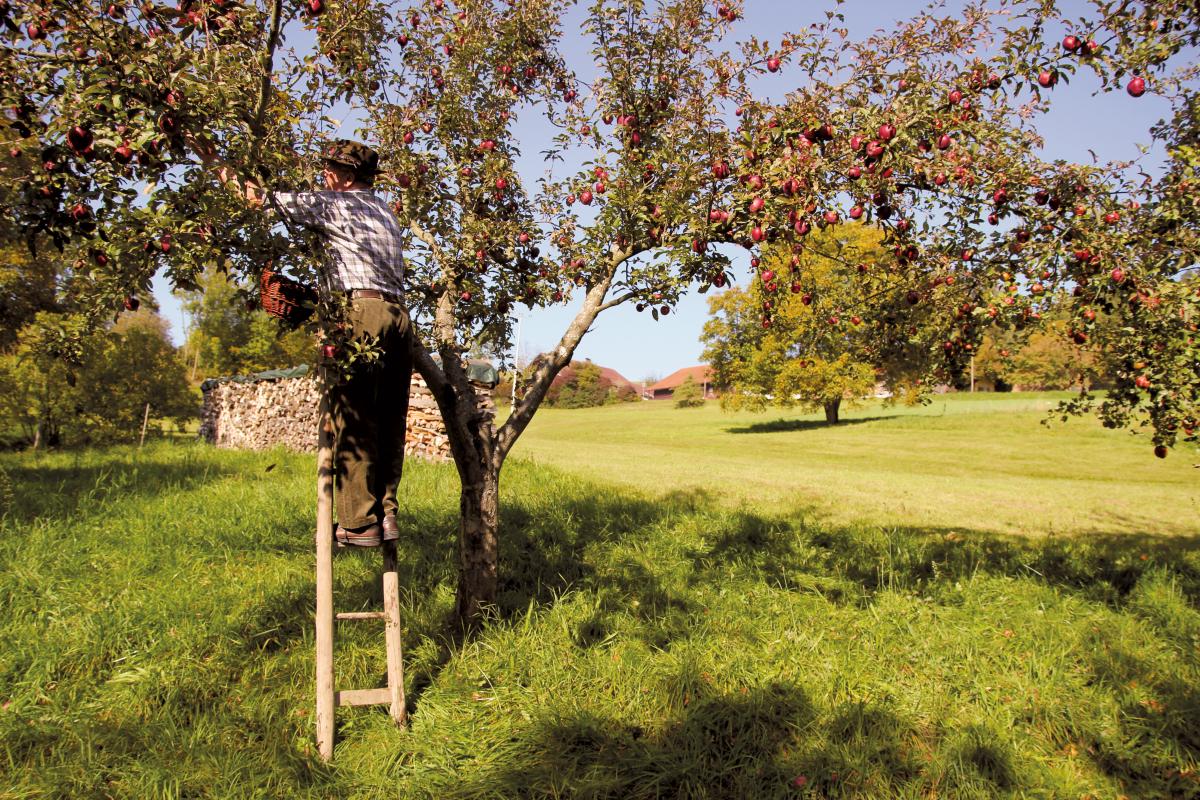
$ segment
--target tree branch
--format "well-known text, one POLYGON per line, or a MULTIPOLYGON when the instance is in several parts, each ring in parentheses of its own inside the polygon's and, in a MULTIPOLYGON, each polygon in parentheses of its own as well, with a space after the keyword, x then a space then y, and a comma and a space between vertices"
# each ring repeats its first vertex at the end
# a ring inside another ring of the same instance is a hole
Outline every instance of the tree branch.
POLYGON ((614 304, 603 303, 619 266, 632 255, 632 249, 628 247, 618 250, 615 245, 610 252, 610 262, 603 279, 588 290, 584 304, 564 333, 558 344, 535 374, 525 394, 498 432, 494 456, 499 466, 533 417, 558 373, 569 364, 576 348, 600 312, 614 304))
POLYGON ((273 63, 274 53, 279 41, 282 21, 282 0, 272 0, 269 21, 269 30, 267 42, 260 60, 261 70, 259 96, 251 123, 251 131, 254 137, 252 145, 252 157, 255 161, 262 145, 265 116, 271 93, 271 80, 273 76, 273 63))

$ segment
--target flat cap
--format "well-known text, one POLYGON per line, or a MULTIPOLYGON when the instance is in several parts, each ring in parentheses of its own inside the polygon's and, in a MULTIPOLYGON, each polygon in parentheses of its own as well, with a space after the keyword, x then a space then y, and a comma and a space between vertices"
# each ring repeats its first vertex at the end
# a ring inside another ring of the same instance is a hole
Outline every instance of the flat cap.
POLYGON ((350 169, 359 174, 368 174, 373 175, 378 172, 378 153, 363 143, 351 140, 339 139, 326 146, 322 154, 324 160, 350 169))

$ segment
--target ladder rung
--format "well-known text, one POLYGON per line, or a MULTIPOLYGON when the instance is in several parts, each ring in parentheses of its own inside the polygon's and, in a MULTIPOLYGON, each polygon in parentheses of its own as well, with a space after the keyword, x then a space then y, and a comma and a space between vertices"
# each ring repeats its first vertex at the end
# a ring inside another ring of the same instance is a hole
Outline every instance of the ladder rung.
POLYGON ((379 611, 366 611, 364 612, 344 612, 335 614, 336 620, 355 620, 382 619, 386 618, 385 612, 379 611))
POLYGON ((389 704, 392 698, 390 689, 385 687, 374 689, 346 690, 335 692, 335 705, 340 706, 358 706, 378 704, 389 704))

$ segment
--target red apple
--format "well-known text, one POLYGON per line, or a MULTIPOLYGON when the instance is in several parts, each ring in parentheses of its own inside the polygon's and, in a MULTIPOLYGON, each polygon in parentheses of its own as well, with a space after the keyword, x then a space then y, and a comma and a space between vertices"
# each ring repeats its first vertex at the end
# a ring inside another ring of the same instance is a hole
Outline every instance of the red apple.
POLYGON ((72 149, 78 152, 83 152, 89 149, 93 142, 93 135, 89 129, 79 125, 75 125, 68 131, 67 136, 68 143, 72 149))
POLYGON ((766 60, 767 69, 772 73, 776 72, 780 69, 781 63, 780 59, 777 57, 771 57, 766 60))
POLYGON ((307 5, 308 11, 313 15, 321 15, 325 9, 323 0, 308 0, 307 5))
POLYGON ((857 220, 861 218, 864 213, 864 208, 860 205, 856 205, 851 208, 849 212, 849 216, 853 219, 857 220))
POLYGON ((1143 389, 1149 389, 1151 386, 1151 381, 1147 377, 1143 375, 1139 375, 1135 380, 1135 384, 1138 388, 1143 389))
POLYGON ((1167 447, 1163 445, 1158 445, 1154 447, 1154 455, 1158 458, 1162 459, 1167 457, 1169 451, 1167 447))
POLYGON ((123 305, 125 309, 132 312, 136 312, 140 306, 140 301, 135 295, 127 295, 124 299, 123 305))
POLYGON ((1144 78, 1135 75, 1127 84, 1127 93, 1131 96, 1136 98, 1141 96, 1145 93, 1146 85, 1144 78))
POLYGON ((938 148, 942 150, 948 150, 953 144, 953 139, 950 134, 944 133, 938 138, 937 143, 938 148))
POLYGON ((593 200, 593 193, 589 190, 586 189, 579 193, 579 201, 585 205, 590 205, 593 200))
POLYGON ((1062 41, 1063 48, 1069 52, 1073 53, 1079 49, 1082 44, 1081 40, 1077 37, 1073 35, 1066 35, 1062 41))
POLYGON ((878 128, 878 137, 881 141, 886 142, 890 141, 895 135, 897 130, 895 126, 887 123, 885 123, 878 128))
POLYGON ((1058 79, 1058 75, 1056 71, 1050 70, 1044 70, 1039 73, 1037 80, 1039 84, 1044 88, 1049 88, 1055 85, 1058 79))

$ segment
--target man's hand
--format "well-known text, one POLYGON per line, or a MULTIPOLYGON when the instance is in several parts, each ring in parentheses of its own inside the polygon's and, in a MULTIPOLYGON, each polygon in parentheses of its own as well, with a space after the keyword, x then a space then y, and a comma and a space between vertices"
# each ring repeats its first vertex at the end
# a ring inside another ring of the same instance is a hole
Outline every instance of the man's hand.
POLYGON ((185 135, 185 141, 206 167, 216 167, 217 177, 222 184, 229 187, 252 207, 261 208, 264 203, 264 192, 261 185, 251 177, 240 180, 230 167, 219 159, 215 144, 202 135, 189 133, 185 135))
POLYGON ((215 144, 202 135, 190 133, 185 133, 185 141, 193 151, 200 158, 201 162, 207 166, 214 164, 218 161, 217 153, 215 144))

